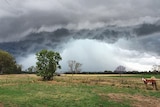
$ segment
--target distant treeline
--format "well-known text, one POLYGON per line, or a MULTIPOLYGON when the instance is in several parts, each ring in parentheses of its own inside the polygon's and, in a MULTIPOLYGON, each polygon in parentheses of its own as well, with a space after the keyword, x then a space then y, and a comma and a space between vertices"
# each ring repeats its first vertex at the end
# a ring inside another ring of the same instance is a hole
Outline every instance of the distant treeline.
MULTIPOLYGON (((160 72, 156 71, 152 72, 152 71, 147 72, 149 71, 132 71, 118 72, 107 71, 101 72, 103 71, 95 72, 90 72, 84 71, 86 72, 73 73, 75 72, 63 72, 63 74, 160 74, 160 72)), ((10 73, 8 74, 36 74, 36 72, 32 72, 23 71, 19 72, 10 73)), ((0 75, 7 74, 9 73, 3 73, 4 74, 0 74, 0 75)), ((56 72, 56 74, 62 74, 57 72, 56 72)))
POLYGON ((160 72, 156 71, 157 72, 153 72, 149 71, 150 72, 146 71, 140 71, 142 72, 136 71, 131 71, 119 72, 105 71, 103 72, 82 72, 78 73, 66 72, 63 74, 160 74, 160 72))

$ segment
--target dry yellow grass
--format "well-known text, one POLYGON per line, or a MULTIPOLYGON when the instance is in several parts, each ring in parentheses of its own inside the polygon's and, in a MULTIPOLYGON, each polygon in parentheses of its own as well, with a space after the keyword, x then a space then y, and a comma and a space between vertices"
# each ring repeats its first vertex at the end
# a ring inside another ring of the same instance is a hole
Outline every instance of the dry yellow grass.
MULTIPOLYGON (((142 80, 141 81, 141 77, 133 77, 137 75, 133 74, 122 74, 121 76, 118 74, 72 74, 63 74, 63 75, 55 77, 54 76, 54 81, 50 81, 47 83, 54 83, 58 84, 65 83, 79 83, 90 84, 107 85, 120 87, 124 87, 138 89, 146 89, 146 88, 142 80)), ((40 82, 40 77, 39 77, 34 74, 13 74, 9 75, 0 75, 0 85, 9 84, 19 83, 32 82, 40 82)), ((157 85, 159 89, 160 87, 160 82, 158 78, 156 78, 157 82, 157 85)), ((149 88, 152 89, 152 87, 150 84, 149 88)))
MULTIPOLYGON (((107 85, 121 87, 131 88, 136 89, 142 89, 146 90, 146 87, 143 82, 140 76, 138 77, 137 78, 136 74, 122 74, 121 76, 118 74, 72 74, 74 75, 70 74, 63 74, 62 76, 54 78, 57 79, 59 81, 67 82, 68 83, 72 82, 73 83, 81 83, 90 84, 107 85)), ((156 78, 157 82, 157 85, 159 89, 160 87, 160 82, 158 78, 156 78)), ((148 85, 148 89, 152 89, 152 86, 150 85, 148 85)))

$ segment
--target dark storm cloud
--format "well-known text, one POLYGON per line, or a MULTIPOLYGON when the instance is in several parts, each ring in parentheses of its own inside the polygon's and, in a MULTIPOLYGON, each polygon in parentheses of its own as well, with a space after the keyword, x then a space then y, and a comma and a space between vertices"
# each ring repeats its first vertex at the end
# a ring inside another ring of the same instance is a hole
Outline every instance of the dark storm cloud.
POLYGON ((62 14, 58 13, 54 13, 50 12, 46 14, 47 13, 42 13, 38 11, 36 11, 34 12, 17 17, 11 17, 1 18, 0 23, 0 34, 1 40, 4 39, 8 40, 10 38, 14 39, 15 40, 22 37, 20 36, 23 36, 23 33, 29 30, 37 30, 42 27, 45 26, 61 25, 65 25, 68 24, 68 23, 70 19, 65 16, 62 14), (15 37, 16 38, 11 38, 13 37, 15 37))
POLYGON ((156 34, 149 35, 144 37, 142 37, 138 39, 139 44, 140 45, 136 47, 140 47, 141 51, 145 51, 145 52, 158 54, 159 57, 160 55, 160 50, 159 46, 160 42, 160 35, 159 37, 160 33, 156 33, 156 34))
POLYGON ((5 17, 1 18, 0 23, 0 37, 1 41, 8 41, 9 39, 13 40, 13 39, 15 40, 19 38, 23 35, 23 33, 31 29, 38 29, 42 27, 43 26, 53 26, 57 24, 59 24, 63 25, 68 23, 69 22, 67 17, 66 17, 62 14, 54 12, 55 13, 49 12, 45 13, 45 12, 36 11, 32 11, 32 12, 25 14, 19 15, 21 16, 11 17, 5 17))
POLYGON ((137 35, 141 36, 145 36, 153 33, 157 33, 160 32, 160 25, 156 24, 157 23, 153 24, 144 24, 146 23, 143 24, 137 28, 136 27, 134 31, 138 34, 137 35))
POLYGON ((1 0, 0 3, 0 42, 5 41, 17 40, 19 39, 27 33, 25 32, 29 32, 33 30, 37 30, 43 27, 49 28, 50 27, 59 26, 64 27, 62 26, 67 26, 75 28, 84 28, 86 27, 91 28, 95 25, 96 26, 100 26, 114 24, 123 24, 121 25, 130 24, 134 24, 138 22, 141 23, 144 21, 154 22, 154 20, 158 20, 159 19, 160 9, 159 4, 160 6, 160 1, 158 0, 150 1, 152 0, 140 0, 142 1, 136 0, 120 0, 122 1, 116 0, 100 0, 102 1, 96 0, 60 0, 35 0, 37 1, 29 0, 10 0, 4 1, 6 0, 1 0))
POLYGON ((64 60, 62 63, 67 71, 66 61, 72 59, 79 60, 86 65, 86 70, 95 70, 93 69, 101 70, 106 68, 106 64, 107 66, 112 68, 107 68, 113 70, 119 64, 123 64, 129 67, 134 69, 135 66, 142 69, 145 67, 149 68, 153 64, 159 64, 158 60, 155 61, 156 58, 151 55, 160 55, 159 45, 160 41, 160 1, 158 0, 0 0, 0 47, 4 48, 6 47, 9 51, 13 50, 18 54, 16 55, 23 58, 19 61, 25 64, 36 63, 32 60, 36 49, 40 49, 45 48, 50 49, 54 49, 58 48, 60 50, 64 60), (28 58, 24 57, 23 53, 28 55, 28 58), (91 66, 95 64, 94 68, 91 66), (7 43, 1 43, 3 42, 9 42, 7 43), (56 47, 58 46, 63 48, 56 47))

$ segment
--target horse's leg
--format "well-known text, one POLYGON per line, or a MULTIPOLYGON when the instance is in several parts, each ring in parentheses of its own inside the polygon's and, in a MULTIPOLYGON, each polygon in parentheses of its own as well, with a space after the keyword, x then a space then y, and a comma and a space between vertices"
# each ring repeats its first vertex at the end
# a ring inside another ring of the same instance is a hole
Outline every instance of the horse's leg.
POLYGON ((146 89, 148 89, 147 83, 145 83, 146 89))
POLYGON ((158 90, 156 82, 155 83, 155 89, 158 90))
POLYGON ((152 82, 152 86, 154 90, 155 84, 155 82, 152 82))

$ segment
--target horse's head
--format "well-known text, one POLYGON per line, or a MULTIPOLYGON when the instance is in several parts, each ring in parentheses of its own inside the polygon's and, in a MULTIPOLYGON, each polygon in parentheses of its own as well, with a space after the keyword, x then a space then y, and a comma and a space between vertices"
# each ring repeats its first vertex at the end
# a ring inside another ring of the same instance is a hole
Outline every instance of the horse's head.
POLYGON ((144 78, 142 78, 142 81, 146 81, 146 79, 144 78))

